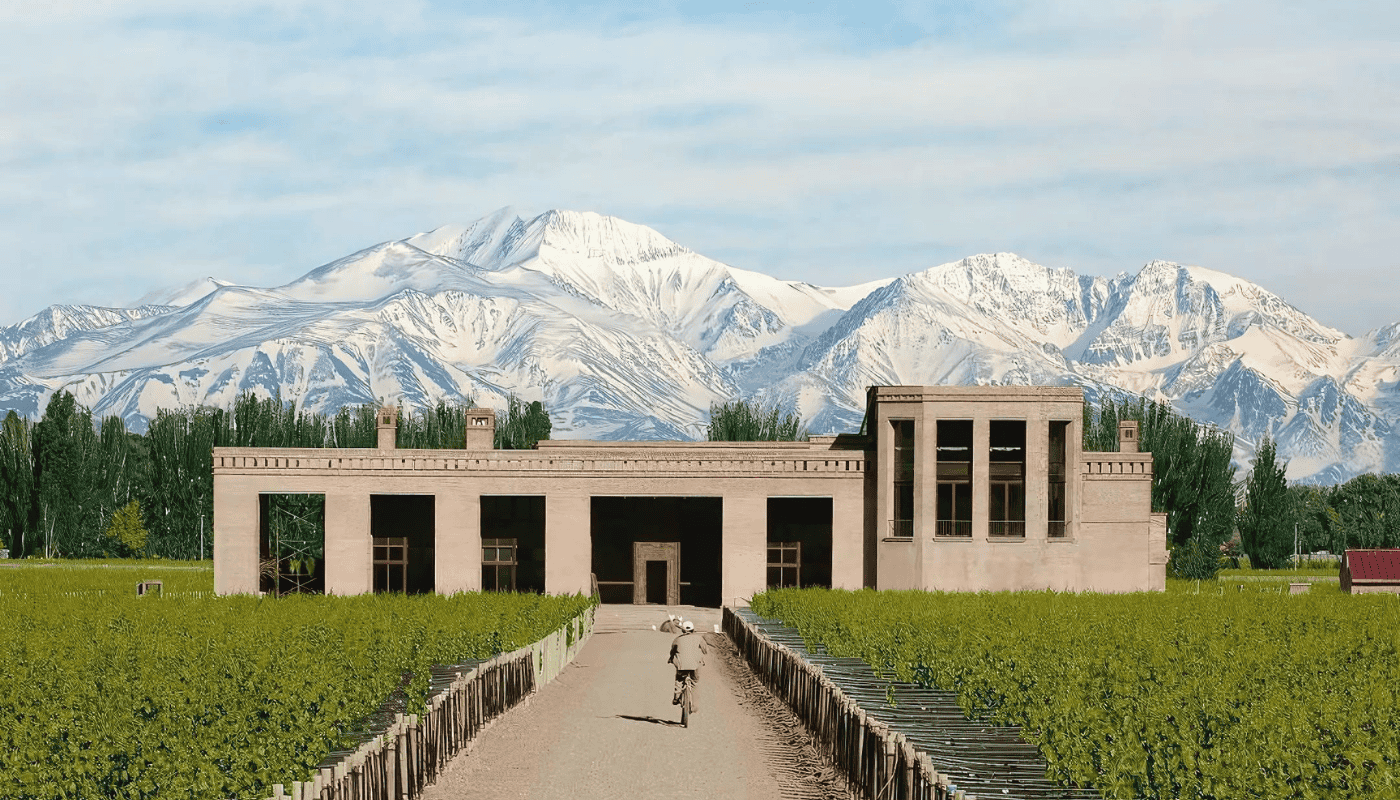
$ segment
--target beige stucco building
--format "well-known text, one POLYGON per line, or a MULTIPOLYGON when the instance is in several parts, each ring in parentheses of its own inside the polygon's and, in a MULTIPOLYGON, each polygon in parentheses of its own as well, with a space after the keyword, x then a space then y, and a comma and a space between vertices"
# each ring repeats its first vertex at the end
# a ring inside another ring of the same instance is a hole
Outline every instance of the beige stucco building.
POLYGON ((1057 589, 1118 592, 1165 589, 1165 516, 1150 513, 1152 456, 1137 452, 1135 422, 1120 428, 1120 453, 1080 452, 1083 397, 1079 389, 1037 387, 871 387, 863 435, 813 436, 809 442, 739 443, 544 441, 530 451, 491 450, 494 412, 472 409, 463 450, 396 450, 392 411, 381 414, 379 449, 214 449, 215 587, 219 594, 303 590, 348 594, 393 590, 449 592, 510 587, 559 593, 599 591, 605 601, 740 605, 770 585, 977 590, 1057 589))

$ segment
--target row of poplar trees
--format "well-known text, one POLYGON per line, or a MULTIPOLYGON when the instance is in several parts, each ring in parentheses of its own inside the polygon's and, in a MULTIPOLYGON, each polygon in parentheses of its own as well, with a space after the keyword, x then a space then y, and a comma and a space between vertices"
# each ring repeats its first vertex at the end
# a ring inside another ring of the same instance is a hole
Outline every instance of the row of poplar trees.
POLYGON ((1116 451, 1118 420, 1136 420, 1141 424, 1140 449, 1154 454, 1153 510, 1167 513, 1173 572, 1182 578, 1213 578, 1224 555, 1247 556, 1252 567, 1271 569, 1287 566, 1295 552, 1327 551, 1336 555, 1349 548, 1400 547, 1400 475, 1363 474, 1335 487, 1287 483, 1285 462, 1279 459, 1276 442, 1265 436, 1257 447, 1251 469, 1241 481, 1236 479, 1230 460, 1235 438, 1230 432, 1201 425, 1178 414, 1164 403, 1110 398, 1096 410, 1085 404, 1084 450, 1116 451))
MULTIPOLYGON (((159 411, 143 435, 128 431, 120 417, 110 416, 97 421, 68 391, 53 394, 40 421, 32 422, 11 411, 0 424, 0 547, 9 548, 12 558, 33 555, 78 558, 113 556, 206 558, 212 555, 212 447, 376 447, 378 406, 372 404, 343 408, 333 416, 301 411, 275 397, 262 399, 250 393, 238 397, 231 410, 204 407, 159 411), (133 508, 138 515, 141 536, 131 532, 133 508)), ((460 448, 464 445, 467 405, 439 404, 420 413, 399 413, 398 446, 406 448, 460 448)), ((551 435, 551 420, 541 402, 525 403, 511 396, 504 413, 498 412, 495 448, 526 449, 551 435)))

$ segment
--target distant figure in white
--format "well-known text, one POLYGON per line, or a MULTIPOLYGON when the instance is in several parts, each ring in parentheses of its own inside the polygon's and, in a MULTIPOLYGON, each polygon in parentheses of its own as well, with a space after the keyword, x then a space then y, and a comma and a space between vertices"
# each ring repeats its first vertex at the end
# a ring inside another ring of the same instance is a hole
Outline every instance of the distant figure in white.
MULTIPOLYGON (((699 670, 705 664, 704 657, 708 652, 702 636, 695 634, 693 621, 683 621, 681 627, 683 632, 673 640, 668 660, 676 669, 673 696, 673 705, 679 705, 684 680, 688 677, 698 686, 699 670)), ((692 702, 692 713, 696 710, 692 702)))

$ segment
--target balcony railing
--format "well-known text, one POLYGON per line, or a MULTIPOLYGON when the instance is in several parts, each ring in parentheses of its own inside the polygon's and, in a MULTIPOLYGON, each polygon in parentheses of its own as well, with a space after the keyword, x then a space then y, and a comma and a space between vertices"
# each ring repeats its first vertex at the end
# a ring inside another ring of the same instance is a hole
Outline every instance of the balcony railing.
POLYGON ((947 537, 971 537, 972 531, 972 522, 969 520, 937 520, 935 528, 935 535, 947 537))
POLYGON ((895 538, 909 538, 913 536, 913 519, 894 519, 889 521, 890 527, 889 536, 895 538))
POLYGON ((989 536, 993 537, 1012 538, 1024 538, 1025 534, 1025 522, 1020 520, 993 520, 989 522, 989 536))
POLYGON ((1067 521, 1061 520, 1049 520, 1048 525, 1047 534, 1048 538, 1065 538, 1067 535, 1067 521))

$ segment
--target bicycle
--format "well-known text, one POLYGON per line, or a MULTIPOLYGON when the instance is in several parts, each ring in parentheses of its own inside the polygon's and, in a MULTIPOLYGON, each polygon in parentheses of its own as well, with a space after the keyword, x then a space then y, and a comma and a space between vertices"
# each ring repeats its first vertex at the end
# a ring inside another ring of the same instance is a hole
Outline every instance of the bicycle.
POLYGON ((680 696, 681 716, 681 726, 688 727, 689 715, 696 710, 696 684, 693 671, 686 670, 683 677, 680 696))

